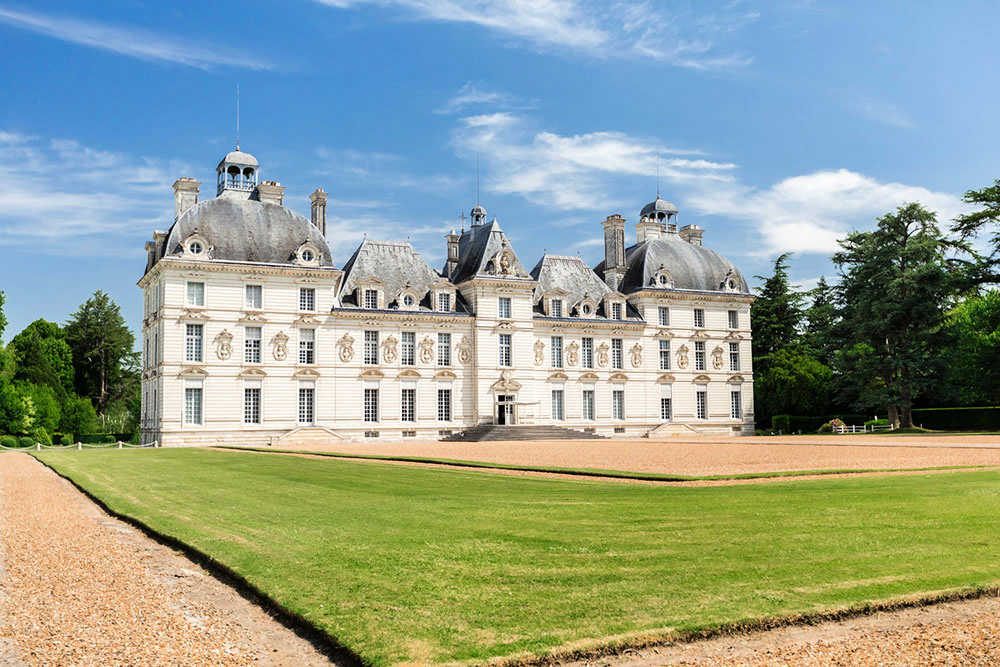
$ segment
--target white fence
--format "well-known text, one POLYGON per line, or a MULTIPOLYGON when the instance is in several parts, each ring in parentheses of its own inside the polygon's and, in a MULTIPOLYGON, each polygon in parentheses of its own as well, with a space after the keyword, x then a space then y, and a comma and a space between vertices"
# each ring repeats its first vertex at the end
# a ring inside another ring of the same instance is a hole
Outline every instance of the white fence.
POLYGON ((94 444, 86 444, 79 442, 68 445, 47 445, 37 442, 32 446, 24 447, 6 447, 0 443, 0 450, 24 451, 29 450, 39 451, 46 450, 65 450, 74 449, 78 450, 87 449, 126 449, 158 447, 158 443, 155 441, 145 444, 135 444, 118 441, 116 443, 94 444))

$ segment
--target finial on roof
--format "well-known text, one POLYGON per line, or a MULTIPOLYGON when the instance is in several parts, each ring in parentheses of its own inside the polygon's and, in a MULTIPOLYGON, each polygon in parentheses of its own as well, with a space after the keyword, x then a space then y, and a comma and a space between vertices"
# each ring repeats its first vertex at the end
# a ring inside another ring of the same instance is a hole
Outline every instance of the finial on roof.
POLYGON ((240 152, 239 131, 239 85, 237 82, 236 87, 236 135, 235 150, 240 152))

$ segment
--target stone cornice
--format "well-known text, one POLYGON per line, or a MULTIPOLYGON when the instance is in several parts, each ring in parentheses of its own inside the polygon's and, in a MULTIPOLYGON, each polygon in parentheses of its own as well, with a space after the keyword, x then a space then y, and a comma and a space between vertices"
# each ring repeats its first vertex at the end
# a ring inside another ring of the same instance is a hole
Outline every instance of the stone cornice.
POLYGON ((159 260, 136 284, 143 289, 153 282, 166 270, 195 271, 202 273, 223 273, 241 276, 278 276, 308 279, 317 279, 328 278, 336 282, 342 274, 341 270, 330 267, 314 267, 226 261, 214 260, 207 261, 165 257, 159 260))
POLYGON ((333 308, 330 313, 331 319, 369 320, 376 322, 414 322, 418 321, 427 322, 447 322, 451 323, 470 322, 474 319, 470 314, 455 312, 446 313, 439 311, 430 312, 414 311, 394 311, 347 308, 333 308))
POLYGON ((752 303, 756 297, 750 294, 742 293, 720 292, 693 291, 653 288, 645 288, 632 292, 628 295, 629 299, 636 298, 645 298, 660 299, 666 296, 675 299, 689 301, 732 302, 747 304, 752 303))
POLYGON ((586 333, 591 329, 598 328, 603 330, 610 329, 612 334, 617 330, 623 331, 628 330, 640 331, 647 326, 645 322, 640 320, 629 320, 574 318, 552 318, 536 315, 533 318, 534 329, 569 330, 586 333))

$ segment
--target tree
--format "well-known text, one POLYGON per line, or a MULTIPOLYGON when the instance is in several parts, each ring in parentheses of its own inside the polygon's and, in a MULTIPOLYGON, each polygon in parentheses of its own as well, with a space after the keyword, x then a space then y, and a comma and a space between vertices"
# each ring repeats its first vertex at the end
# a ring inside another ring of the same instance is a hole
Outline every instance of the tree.
POLYGON ((905 427, 913 427, 911 411, 914 399, 934 382, 940 365, 937 337, 952 297, 959 284, 946 259, 946 253, 956 245, 944 238, 936 224, 936 215, 916 203, 909 203, 879 218, 876 229, 869 232, 855 232, 840 242, 842 249, 832 258, 841 271, 840 298, 844 306, 844 331, 848 348, 862 343, 873 351, 860 366, 846 366, 843 371, 876 376, 881 382, 876 391, 871 384, 872 377, 854 377, 849 380, 859 391, 855 404, 884 401, 890 420, 905 427))
POLYGON ((97 290, 71 317, 65 328, 66 339, 72 352, 74 371, 74 383, 78 394, 90 398, 98 412, 102 412, 110 403, 126 394, 131 383, 135 381, 133 377, 137 354, 133 352, 134 336, 125 323, 118 306, 103 291, 97 290))
POLYGON ((992 248, 987 256, 973 255, 977 261, 976 281, 980 284, 1000 282, 1000 223, 1000 180, 996 180, 993 185, 976 190, 967 190, 962 201, 982 207, 972 213, 956 216, 951 230, 960 235, 961 239, 968 241, 977 236, 987 225, 995 225, 993 233, 989 240, 992 248))
POLYGON ((811 300, 811 304, 804 312, 806 323, 803 335, 804 343, 809 352, 825 365, 830 366, 837 348, 836 325, 838 321, 838 311, 835 299, 835 289, 827 284, 825 277, 820 277, 816 287, 807 293, 811 300))
POLYGON ((95 410, 89 399, 73 395, 69 397, 64 401, 59 427, 62 432, 72 434, 78 437, 82 434, 94 433, 97 429, 98 418, 95 410))
POLYGON ((751 311, 752 342, 754 358, 767 356, 797 341, 798 329, 802 320, 802 295, 793 289, 789 282, 787 261, 791 253, 785 253, 775 258, 773 275, 768 277, 760 276, 754 277, 765 282, 758 292, 751 311))
POLYGON ((40 319, 29 325, 12 339, 7 348, 14 353, 17 366, 15 378, 34 384, 51 387, 59 398, 64 398, 73 390, 73 364, 72 353, 62 330, 57 324, 40 319))
POLYGON ((50 434, 57 431, 61 417, 61 407, 55 391, 49 385, 40 385, 22 384, 20 388, 23 393, 30 397, 34 411, 34 422, 33 426, 42 428, 50 434))
MULTIPOLYGON (((0 339, 2 339, 3 334, 6 328, 8 322, 4 313, 5 301, 5 293, 2 291, 0 291, 0 339)), ((0 345, 2 345, 2 340, 0 340, 0 345)))
POLYGON ((34 408, 30 396, 24 391, 23 387, 12 383, 2 383, 0 387, 0 433, 9 434, 27 434, 34 425, 34 408))
POLYGON ((949 343, 945 349, 946 371, 941 383, 945 386, 940 393, 961 405, 1000 405, 1000 291, 992 290, 980 295, 968 298, 948 314, 944 332, 949 343))
POLYGON ((766 370, 755 373, 755 414, 760 424, 769 424, 772 416, 779 414, 806 415, 822 415, 828 413, 832 391, 832 381, 833 371, 801 349, 789 346, 770 355, 766 370))

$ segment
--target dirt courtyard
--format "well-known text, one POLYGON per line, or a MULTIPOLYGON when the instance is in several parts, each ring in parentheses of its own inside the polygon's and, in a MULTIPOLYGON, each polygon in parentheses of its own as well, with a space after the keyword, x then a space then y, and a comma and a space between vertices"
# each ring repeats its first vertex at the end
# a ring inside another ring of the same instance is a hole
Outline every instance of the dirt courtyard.
POLYGON ((855 436, 845 435, 789 438, 746 437, 742 438, 658 441, 644 440, 616 440, 473 442, 400 441, 338 442, 325 446, 312 444, 299 447, 280 445, 281 449, 379 455, 428 457, 520 465, 565 467, 685 475, 735 474, 811 470, 905 469, 944 466, 1000 466, 1000 436, 855 436))

